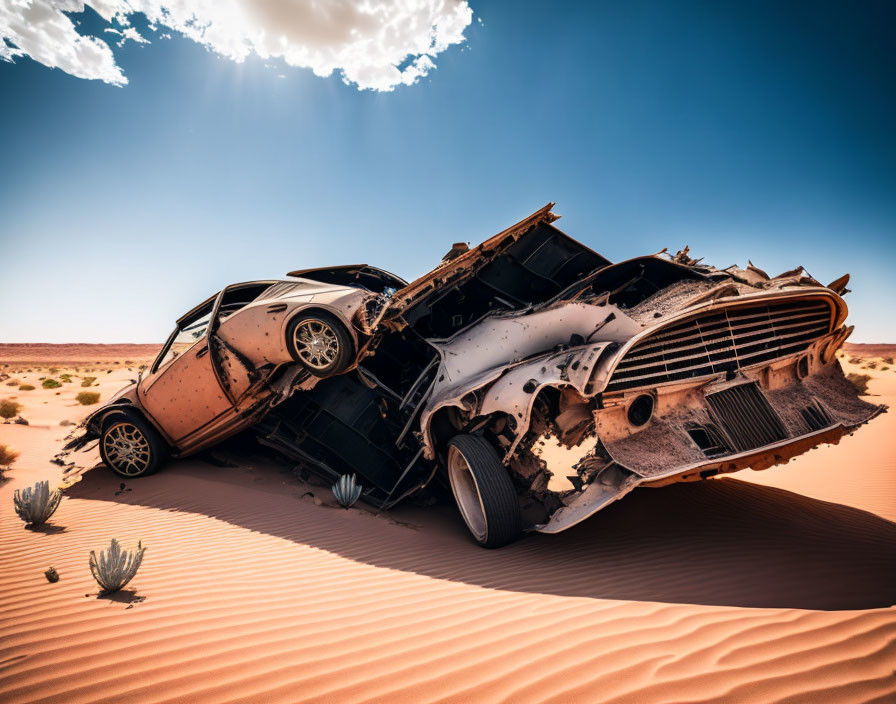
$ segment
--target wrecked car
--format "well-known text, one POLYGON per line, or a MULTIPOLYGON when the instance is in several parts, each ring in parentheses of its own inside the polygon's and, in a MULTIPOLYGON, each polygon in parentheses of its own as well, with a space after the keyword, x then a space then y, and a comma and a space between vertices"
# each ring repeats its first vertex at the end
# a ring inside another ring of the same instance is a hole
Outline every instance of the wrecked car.
MULTIPOLYGON (((165 349, 144 380, 88 419, 88 436, 100 438, 101 451, 120 414, 143 419, 128 426, 156 433, 173 455, 190 454, 230 429, 253 426, 260 442, 330 479, 354 472, 363 480, 362 499, 384 509, 441 481, 449 488, 474 539, 486 547, 504 546, 529 530, 555 534, 580 522, 638 487, 701 479, 746 468, 761 469, 784 462, 820 444, 833 443, 886 408, 863 401, 843 375, 835 354, 853 329, 845 325, 847 275, 825 287, 800 268, 772 277, 756 267, 716 269, 690 257, 687 250, 639 257, 615 264, 558 230, 551 204, 472 249, 458 243, 434 270, 407 285, 393 275, 364 266, 290 272, 297 280, 257 283, 256 296, 241 305, 260 310, 229 333, 219 313, 227 288, 210 307, 207 354, 213 372, 205 380, 171 381, 166 402, 148 408, 141 387, 163 368, 165 349), (285 300, 277 286, 317 286, 340 303, 347 362, 317 376, 301 359, 260 355, 260 350, 289 345, 293 309, 267 310, 285 300), (204 399, 210 394, 222 401, 215 409, 206 407, 206 425, 179 439, 172 434, 192 428, 203 401, 175 406, 177 397, 204 399), (278 314, 281 339, 259 324, 278 314), (234 363, 245 377, 229 376, 234 363)), ((196 317, 193 311, 182 320, 167 346, 196 317)), ((125 434, 119 452, 133 452, 134 442, 125 434)))
POLYGON ((183 315, 146 373, 86 419, 87 437, 99 437, 99 451, 105 464, 123 477, 138 477, 153 473, 169 457, 181 457, 198 452, 252 425, 273 403, 322 378, 345 372, 353 367, 368 344, 387 300, 382 291, 406 282, 370 267, 362 267, 364 280, 370 288, 327 284, 298 277, 288 281, 257 281, 230 285, 183 315))

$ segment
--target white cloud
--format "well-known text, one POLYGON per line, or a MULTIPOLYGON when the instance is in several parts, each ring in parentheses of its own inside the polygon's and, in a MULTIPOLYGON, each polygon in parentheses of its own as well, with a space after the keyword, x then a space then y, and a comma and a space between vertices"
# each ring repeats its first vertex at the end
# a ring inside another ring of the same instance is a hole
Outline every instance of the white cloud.
POLYGON ((345 82, 363 89, 389 91, 402 84, 410 85, 436 68, 433 58, 452 45, 464 42, 463 32, 472 20, 472 10, 464 0, 0 0, 0 59, 12 60, 22 55, 82 78, 99 79, 119 86, 128 83, 107 43, 98 37, 80 35, 67 13, 82 12, 86 3, 114 27, 109 28, 122 37, 117 46, 129 40, 141 43, 150 42, 131 27, 130 15, 144 12, 152 31, 162 27, 177 32, 234 61, 241 62, 253 53, 264 59, 279 58, 289 65, 311 69, 319 77, 339 72, 345 82))
POLYGON ((122 39, 117 44, 117 46, 122 46, 126 41, 130 40, 136 43, 141 43, 148 44, 150 42, 142 36, 132 27, 126 27, 122 33, 122 39))

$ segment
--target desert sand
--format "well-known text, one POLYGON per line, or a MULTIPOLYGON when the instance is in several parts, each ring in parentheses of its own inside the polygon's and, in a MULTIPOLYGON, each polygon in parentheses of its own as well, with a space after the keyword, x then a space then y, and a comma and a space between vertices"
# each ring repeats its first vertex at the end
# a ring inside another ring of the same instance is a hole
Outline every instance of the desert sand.
MULTIPOLYGON (((102 466, 85 472, 43 530, 27 530, 13 512, 12 492, 42 479, 61 480, 63 470, 49 462, 67 433, 91 408, 74 402, 83 375, 95 376, 103 401, 136 374, 137 353, 69 349, 56 358, 41 348, 0 357, 0 370, 37 389, 26 392, 0 381, 0 399, 16 397, 30 425, 0 424, 0 440, 22 452, 0 487, 0 699, 4 702, 227 702, 362 701, 813 702, 894 701, 896 690, 896 412, 887 413, 836 446, 819 448, 782 467, 658 489, 641 489, 577 527, 558 536, 535 535, 495 552, 474 546, 454 508, 402 506, 383 516, 367 508, 337 509, 326 488, 301 483, 288 468, 245 446, 226 449, 229 467, 203 456, 172 463, 157 475, 124 483, 102 466), (88 569, 89 551, 107 546, 113 536, 130 549, 140 540, 148 548, 140 571, 125 591, 102 599, 88 569), (57 390, 39 387, 49 363, 75 376, 57 390), (49 584, 43 573, 52 564, 61 578, 49 584)), ((847 371, 872 375, 868 390, 873 401, 896 404, 896 368, 881 361, 893 351, 848 349, 842 360, 847 371)))

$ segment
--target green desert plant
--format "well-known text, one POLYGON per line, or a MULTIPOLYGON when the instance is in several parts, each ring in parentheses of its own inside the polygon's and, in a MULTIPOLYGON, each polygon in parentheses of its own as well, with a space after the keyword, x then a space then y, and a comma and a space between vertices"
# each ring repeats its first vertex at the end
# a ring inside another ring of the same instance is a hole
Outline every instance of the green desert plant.
POLYGON ((349 508, 357 501, 361 493, 361 486, 357 484, 356 475, 350 475, 344 474, 332 487, 333 495, 344 508, 349 508))
POLYGON ((10 419, 18 415, 22 405, 15 401, 8 399, 3 399, 0 403, 0 417, 6 419, 10 419))
POLYGON ((57 380, 52 378, 48 378, 42 381, 42 387, 45 389, 49 389, 58 388, 63 385, 57 380))
POLYGON ((113 593, 123 588, 134 577, 142 562, 142 558, 145 551, 141 542, 138 542, 138 549, 133 552, 122 550, 117 540, 113 538, 110 547, 105 551, 101 551, 98 559, 94 550, 90 554, 89 565, 93 576, 101 588, 101 594, 113 593))
POLYGON ((91 387, 96 380, 96 377, 92 376, 85 376, 81 383, 81 387, 91 387))
POLYGON ((71 375, 69 374, 60 374, 59 377, 61 382, 64 383, 72 383, 71 375))
POLYGON ((852 383, 856 390, 861 395, 866 395, 868 392, 868 382, 873 378, 869 375, 865 374, 847 374, 847 380, 852 383))
POLYGON ((50 490, 48 481, 38 481, 33 487, 28 487, 21 491, 15 489, 14 496, 15 511, 24 522, 33 526, 39 526, 46 522, 58 507, 62 497, 62 492, 58 489, 50 490))
POLYGON ((82 391, 77 394, 75 398, 82 405, 92 405, 98 403, 100 396, 100 392, 94 392, 82 391))
POLYGON ((0 467, 7 468, 19 457, 19 453, 11 448, 10 446, 0 443, 0 467))
POLYGON ((35 390, 35 386, 28 384, 23 384, 18 387, 20 391, 28 391, 35 390))

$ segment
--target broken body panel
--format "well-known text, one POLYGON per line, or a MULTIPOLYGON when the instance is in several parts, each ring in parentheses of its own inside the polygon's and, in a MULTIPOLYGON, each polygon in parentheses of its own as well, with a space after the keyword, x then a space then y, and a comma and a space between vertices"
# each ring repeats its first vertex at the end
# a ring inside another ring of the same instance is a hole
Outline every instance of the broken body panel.
MULTIPOLYGON (((411 409, 388 411, 403 422, 397 443, 411 464, 395 463, 391 479, 402 484, 400 494, 430 481, 433 465, 442 463, 447 442, 456 433, 478 433, 490 440, 510 473, 531 528, 545 532, 563 531, 635 488, 701 478, 751 467, 758 470, 782 462, 819 444, 834 442, 884 409, 861 401, 841 373, 834 354, 852 329, 844 327, 843 280, 826 288, 799 269, 771 278, 757 268, 718 270, 690 259, 686 253, 641 257, 614 265, 558 231, 551 223, 556 219, 547 207, 475 248, 457 255, 392 296, 379 341, 400 333, 422 339, 438 356, 417 352, 407 358, 425 358, 417 384, 427 392, 411 409), (644 396, 649 410, 645 418, 631 418, 632 406, 644 396), (408 443, 410 423, 418 424, 417 443, 408 443)), ((365 472, 344 458, 332 464, 320 463, 334 475, 333 465, 365 472)), ((376 360, 376 342, 358 372, 376 360)), ((331 448, 351 445, 344 434, 331 448)), ((369 484, 383 485, 382 475, 369 484)))

